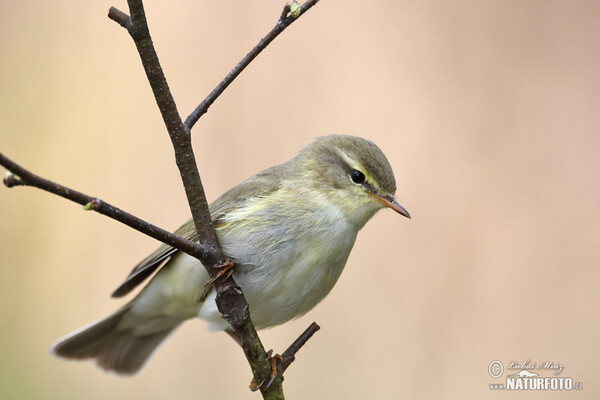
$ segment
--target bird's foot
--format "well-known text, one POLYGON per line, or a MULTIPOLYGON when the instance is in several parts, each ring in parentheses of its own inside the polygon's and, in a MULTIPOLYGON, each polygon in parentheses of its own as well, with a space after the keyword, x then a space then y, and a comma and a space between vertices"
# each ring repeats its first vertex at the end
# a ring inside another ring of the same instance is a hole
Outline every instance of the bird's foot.
MULTIPOLYGON (((283 360, 279 354, 272 355, 273 351, 272 349, 267 352, 267 356, 271 365, 271 375, 264 389, 268 389, 278 375, 278 363, 281 364, 283 360)), ((266 381, 266 379, 259 384, 257 383, 255 378, 253 378, 250 384, 251 391, 255 391, 259 390, 266 381)))
POLYGON ((222 263, 213 267, 214 268, 219 270, 215 276, 210 279, 205 283, 205 287, 212 285, 215 281, 224 276, 224 280, 228 279, 233 273, 235 268, 235 264, 231 259, 227 259, 222 263))

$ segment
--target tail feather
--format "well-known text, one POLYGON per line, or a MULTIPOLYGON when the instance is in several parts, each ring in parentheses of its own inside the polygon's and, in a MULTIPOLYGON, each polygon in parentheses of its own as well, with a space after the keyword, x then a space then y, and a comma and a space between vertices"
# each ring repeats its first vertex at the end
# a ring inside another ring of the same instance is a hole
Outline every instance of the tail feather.
POLYGON ((118 330, 119 324, 130 309, 129 304, 121 309, 105 318, 89 326, 85 327, 58 341, 51 347, 51 353, 57 356, 76 359, 96 359, 97 364, 103 369, 121 374, 134 374, 140 369, 158 346, 179 324, 170 326, 162 330, 143 335, 135 334, 132 329, 118 330))
POLYGON ((110 345, 97 354, 96 359, 99 366, 106 370, 111 370, 123 374, 135 374, 144 364, 161 342, 171 333, 172 329, 167 330, 139 337, 132 335, 130 331, 119 333, 111 338, 110 345))

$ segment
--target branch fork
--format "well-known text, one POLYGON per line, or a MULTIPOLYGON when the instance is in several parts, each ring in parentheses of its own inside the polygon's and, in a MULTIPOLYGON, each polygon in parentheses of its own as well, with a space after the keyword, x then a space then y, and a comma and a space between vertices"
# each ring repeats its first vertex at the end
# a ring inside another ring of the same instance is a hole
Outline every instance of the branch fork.
POLYGON ((163 72, 149 32, 142 0, 128 0, 130 16, 114 7, 110 8, 108 17, 127 30, 135 44, 175 151, 176 162, 180 172, 197 233, 198 242, 188 240, 138 218, 96 197, 90 196, 46 179, 29 171, 0 153, 0 164, 8 170, 2 182, 9 188, 20 186, 33 186, 81 204, 85 210, 95 211, 114 219, 196 258, 202 262, 211 277, 209 284, 214 284, 217 292, 217 306, 223 317, 230 323, 251 367, 257 387, 265 399, 283 399, 282 374, 294 360, 297 352, 319 328, 318 324, 312 323, 281 356, 273 357, 265 351, 250 318, 250 311, 242 291, 232 278, 233 263, 224 256, 214 229, 192 149, 190 131, 199 119, 231 83, 276 37, 299 17, 320 0, 307 0, 302 6, 295 0, 288 1, 274 27, 213 90, 183 122, 178 111, 163 72), (273 358, 275 367, 270 364, 273 358))

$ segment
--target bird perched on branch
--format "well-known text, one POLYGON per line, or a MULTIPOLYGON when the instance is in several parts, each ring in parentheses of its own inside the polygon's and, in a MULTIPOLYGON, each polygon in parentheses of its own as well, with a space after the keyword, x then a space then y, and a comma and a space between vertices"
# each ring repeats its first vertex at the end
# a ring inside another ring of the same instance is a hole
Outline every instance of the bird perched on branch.
MULTIPOLYGON (((331 290, 342 272, 359 231, 378 210, 387 207, 406 217, 411 216, 395 199, 396 184, 392 168, 382 151, 373 143, 360 137, 333 135, 320 138, 304 148, 291 160, 263 171, 247 179, 220 196, 209 208, 223 253, 235 262, 234 278, 242 289, 250 307, 251 319, 257 329, 279 325, 304 314, 321 301, 331 290)), ((137 265, 119 288, 113 293, 113 297, 124 296, 159 268, 158 272, 133 300, 114 313, 61 339, 53 345, 52 352, 58 356, 79 359, 94 358, 101 368, 123 374, 136 374, 160 343, 185 320, 198 317, 207 321, 211 330, 231 331, 231 326, 221 317, 215 302, 216 293, 212 285, 205 285, 209 280, 208 273, 198 260, 167 245, 163 245, 137 265)), ((191 219, 175 232, 182 237, 197 240, 194 226, 191 219)))

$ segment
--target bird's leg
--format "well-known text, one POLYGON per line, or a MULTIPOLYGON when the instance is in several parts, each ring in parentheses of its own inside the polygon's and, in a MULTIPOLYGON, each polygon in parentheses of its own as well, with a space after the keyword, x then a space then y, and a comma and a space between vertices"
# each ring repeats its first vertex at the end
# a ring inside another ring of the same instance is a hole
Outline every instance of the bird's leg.
MULTIPOLYGON (((268 350, 267 355, 271 365, 272 373, 269 380, 266 385, 265 390, 269 388, 279 373, 278 365, 281 365, 283 361, 281 355, 277 354, 273 355, 272 356, 273 350, 268 350)), ((259 385, 253 377, 250 386, 251 391, 255 391, 261 388, 261 387, 266 381, 262 381, 259 385)))
MULTIPOLYGON (((283 361, 282 357, 278 354, 272 355, 273 350, 269 350, 266 354, 268 358, 271 365, 271 375, 266 385, 265 389, 269 388, 277 376, 280 369, 279 367, 283 361)), ((251 391, 257 391, 264 384, 266 380, 263 380, 259 385, 254 377, 253 378, 250 384, 251 391)), ((241 343, 235 332, 228 330, 224 331, 231 337, 239 344, 241 345, 241 343)))
POLYGON ((227 259, 222 263, 213 267, 214 268, 219 269, 218 273, 214 277, 210 279, 205 283, 205 287, 211 285, 218 279, 225 276, 224 280, 229 278, 233 273, 235 268, 235 264, 231 259, 227 259))

